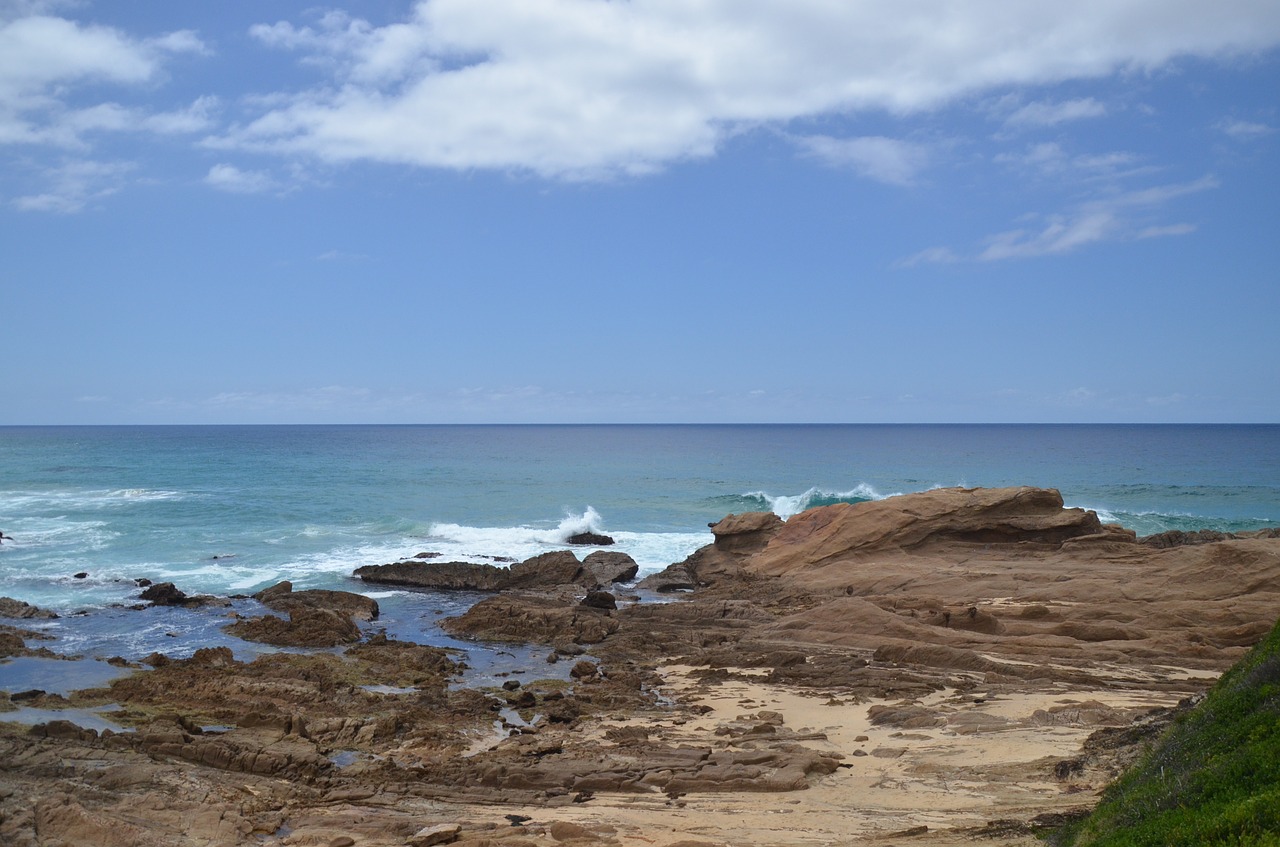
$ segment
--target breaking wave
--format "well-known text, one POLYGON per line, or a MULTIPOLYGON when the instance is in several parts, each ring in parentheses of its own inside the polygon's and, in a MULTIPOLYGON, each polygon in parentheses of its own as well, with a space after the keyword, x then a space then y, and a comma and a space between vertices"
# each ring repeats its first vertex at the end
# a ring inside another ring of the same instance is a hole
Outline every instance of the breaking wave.
POLYGON ((740 495, 717 498, 717 503, 729 507, 728 511, 771 511, 785 519, 811 508, 842 503, 858 503, 885 499, 896 494, 883 494, 866 484, 860 484, 847 491, 832 491, 813 487, 798 495, 774 495, 764 491, 752 491, 740 495))

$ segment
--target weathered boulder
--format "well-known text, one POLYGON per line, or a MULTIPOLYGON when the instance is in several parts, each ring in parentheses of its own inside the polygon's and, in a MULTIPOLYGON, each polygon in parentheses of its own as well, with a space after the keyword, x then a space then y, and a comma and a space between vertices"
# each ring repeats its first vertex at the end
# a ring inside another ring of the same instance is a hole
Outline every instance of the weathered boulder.
POLYGON ((591 582, 597 587, 607 587, 613 584, 632 582, 637 575, 639 567, 633 558, 625 553, 614 551, 595 551, 587 556, 582 563, 583 574, 579 581, 586 585, 591 582))
POLYGON ((604 610, 613 610, 617 609, 617 604, 616 597, 608 591, 593 590, 589 592, 580 603, 581 606, 604 610))

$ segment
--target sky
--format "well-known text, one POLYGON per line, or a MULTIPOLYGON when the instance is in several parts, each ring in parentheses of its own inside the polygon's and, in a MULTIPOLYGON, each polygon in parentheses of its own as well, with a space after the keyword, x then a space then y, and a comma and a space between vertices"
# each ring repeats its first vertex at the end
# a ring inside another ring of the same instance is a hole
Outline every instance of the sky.
POLYGON ((832 422, 1280 422, 1280 3, 1269 0, 1078 0, 1072 4, 992 0, 342 0, 326 7, 285 0, 223 0, 213 3, 0 0, 0 424, 832 422))

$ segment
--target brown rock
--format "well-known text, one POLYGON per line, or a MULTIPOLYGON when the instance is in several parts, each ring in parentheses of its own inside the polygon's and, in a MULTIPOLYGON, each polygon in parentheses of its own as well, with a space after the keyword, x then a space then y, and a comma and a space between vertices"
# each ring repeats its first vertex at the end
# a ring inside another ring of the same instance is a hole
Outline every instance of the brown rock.
POLYGON ((297 606, 290 609, 288 620, 270 615, 242 620, 223 628, 226 632, 242 639, 279 646, 300 647, 330 647, 357 642, 361 634, 359 628, 350 616, 336 611, 297 606))
POLYGON ((638 574, 638 565, 630 555, 615 551, 595 551, 587 556, 582 562, 583 576, 590 579, 582 579, 583 584, 591 583, 599 587, 607 587, 613 584, 631 582, 638 574))
POLYGON ((407 843, 413 847, 433 847, 437 845, 454 843, 458 838, 462 828, 459 824, 441 824, 422 828, 408 838, 407 843))
POLYGON ((35 618, 50 619, 59 617, 56 613, 36 607, 25 602, 6 597, 0 597, 0 617, 23 619, 30 619, 35 618))
POLYGON ((558 605, 557 601, 528 599, 500 596, 483 600, 462 615, 441 621, 441 627, 452 634, 487 640, 555 644, 566 642, 580 644, 598 643, 618 629, 617 621, 600 611, 576 605, 558 605))
POLYGON ((283 581, 252 596, 267 607, 277 611, 288 612, 296 608, 324 609, 333 611, 359 621, 371 621, 377 619, 379 612, 378 603, 371 598, 350 592, 316 589, 294 591, 289 581, 283 581))
POLYGON ((495 591, 502 587, 508 576, 506 570, 493 565, 456 562, 415 561, 361 567, 355 570, 353 575, 366 582, 438 590, 495 591))
POLYGON ((569 536, 567 543, 577 546, 608 546, 615 543, 613 538, 609 536, 592 532, 582 532, 569 536))

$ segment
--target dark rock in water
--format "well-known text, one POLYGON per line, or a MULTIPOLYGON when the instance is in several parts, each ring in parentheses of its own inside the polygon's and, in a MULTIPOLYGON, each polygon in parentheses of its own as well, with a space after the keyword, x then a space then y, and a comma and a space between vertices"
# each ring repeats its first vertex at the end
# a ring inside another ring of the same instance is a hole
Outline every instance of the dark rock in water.
POLYGON ((170 582, 149 585, 140 595, 140 599, 162 606, 177 606, 186 605, 189 601, 188 595, 176 588, 175 584, 170 582))
POLYGON ((585 607, 606 610, 617 610, 617 604, 616 599, 612 593, 604 591, 590 591, 580 603, 580 605, 585 607))
POLYGON ((352 575, 368 583, 396 585, 436 590, 487 591, 499 590, 508 575, 506 570, 492 565, 457 562, 433 562, 415 561, 364 566, 355 570, 352 575))
POLYGON ((572 535, 567 539, 567 543, 578 546, 607 546, 615 544, 614 538, 604 535, 591 532, 585 532, 572 535))
POLYGON ((397 585, 434 590, 501 591, 512 589, 537 590, 576 586, 590 590, 633 580, 638 572, 638 565, 629 555, 619 552, 595 551, 581 562, 571 550, 560 550, 542 554, 504 568, 495 565, 457 562, 405 561, 382 565, 364 566, 355 570, 352 575, 368 583, 397 585))
POLYGON ((291 582, 283 581, 256 594, 252 597, 275 611, 289 612, 296 608, 325 609, 345 615, 359 621, 369 621, 378 619, 379 607, 375 600, 355 593, 320 589, 293 591, 291 582))
POLYGON ((225 599, 206 595, 189 596, 179 589, 171 582, 153 584, 148 587, 139 595, 141 599, 158 606, 180 606, 185 607, 208 606, 229 606, 231 602, 225 599))
POLYGON ((134 583, 139 587, 145 588, 150 586, 153 584, 152 580, 145 578, 135 578, 134 583))
POLYGON ((79 572, 75 574, 74 573, 73 578, 80 580, 85 579, 90 575, 86 572, 79 572))
POLYGON ((22 601, 6 597, 0 597, 0 617, 23 619, 40 618, 51 619, 59 617, 56 613, 42 609, 22 601))

